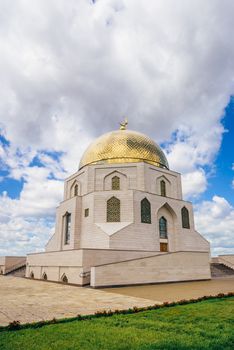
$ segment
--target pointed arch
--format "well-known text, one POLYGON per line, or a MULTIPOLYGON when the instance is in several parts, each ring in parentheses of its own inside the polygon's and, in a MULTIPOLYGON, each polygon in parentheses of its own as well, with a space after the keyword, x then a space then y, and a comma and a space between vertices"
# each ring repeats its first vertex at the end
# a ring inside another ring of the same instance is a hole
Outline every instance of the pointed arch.
POLYGON ((143 198, 145 199, 142 199, 141 204, 141 222, 144 223, 149 223, 150 225, 151 221, 151 205, 148 199, 147 198, 143 198))
POLYGON ((44 272, 42 276, 43 281, 44 280, 45 280, 49 279, 47 278, 47 274, 44 272))
POLYGON ((181 210, 182 226, 184 228, 189 229, 190 227, 189 217, 189 213, 188 209, 184 206, 181 210))
POLYGON ((160 215, 161 210, 165 210, 164 209, 174 218, 172 219, 175 219, 176 221, 177 217, 175 210, 167 203, 169 202, 165 202, 158 210, 158 214, 160 217, 164 215, 160 215))
POLYGON ((156 180, 156 193, 164 197, 170 197, 171 195, 171 183, 168 178, 164 175, 160 175, 156 180))
POLYGON ((157 238, 158 236, 160 240, 160 250, 163 251, 168 251, 168 249, 172 250, 176 248, 176 234, 177 230, 178 218, 176 213, 173 208, 173 207, 170 206, 168 202, 166 202, 158 209, 157 214, 157 238), (167 243, 167 245, 161 245, 161 243, 167 243), (161 250, 162 247, 163 250, 161 250), (163 218, 165 219, 160 219, 163 218), (167 240, 169 241, 164 241, 167 240))
POLYGON ((106 175, 103 180, 103 189, 106 190, 127 190, 128 186, 127 181, 127 176, 124 174, 120 172, 115 170, 106 175))
POLYGON ((107 222, 120 222, 120 200, 114 196, 107 200, 107 214, 106 212, 107 218, 107 222))
POLYGON ((159 223, 159 230, 160 238, 162 238, 167 239, 168 237, 167 221, 165 217, 163 215, 161 218, 160 216, 159 223))
POLYGON ((61 276, 61 281, 64 283, 68 283, 68 279, 65 273, 61 276))
POLYGON ((81 186, 80 182, 75 179, 71 185, 70 190, 70 198, 75 196, 79 196, 81 193, 81 186))

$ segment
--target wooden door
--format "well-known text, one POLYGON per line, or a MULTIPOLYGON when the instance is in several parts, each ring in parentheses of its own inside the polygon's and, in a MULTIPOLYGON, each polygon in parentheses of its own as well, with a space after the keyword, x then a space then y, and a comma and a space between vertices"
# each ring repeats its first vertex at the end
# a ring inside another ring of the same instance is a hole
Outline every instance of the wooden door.
POLYGON ((168 250, 168 243, 160 243, 160 251, 163 252, 167 252, 168 250))

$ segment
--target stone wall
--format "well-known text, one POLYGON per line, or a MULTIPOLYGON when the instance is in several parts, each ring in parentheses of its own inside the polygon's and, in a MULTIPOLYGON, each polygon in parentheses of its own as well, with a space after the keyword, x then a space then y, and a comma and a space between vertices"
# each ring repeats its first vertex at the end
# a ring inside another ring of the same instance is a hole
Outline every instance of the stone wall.
POLYGON ((209 279, 211 278, 209 260, 209 254, 205 252, 178 252, 172 253, 158 255, 151 257, 142 258, 116 263, 102 265, 91 268, 91 287, 99 287, 121 285, 128 285, 152 283, 184 281, 189 280, 198 280, 209 279))
POLYGON ((69 283, 72 283, 82 285, 83 283, 83 277, 79 275, 83 272, 82 263, 82 250, 69 250, 65 251, 51 252, 30 254, 27 256, 27 260, 26 277, 31 278, 33 273, 33 278, 38 279, 43 279, 43 275, 46 274, 49 281, 61 281, 62 275, 66 274, 69 283))
POLYGON ((29 254, 27 258, 27 262, 26 277, 31 278, 33 273, 33 278, 38 279, 42 279, 45 272, 49 281, 61 282, 64 273, 68 279, 68 282, 80 285, 89 284, 90 282, 90 272, 91 266, 131 259, 138 257, 152 256, 156 254, 151 252, 132 251, 104 250, 106 249, 98 250, 87 249, 83 250, 72 250, 68 251, 52 252, 29 254))
POLYGON ((5 272, 5 257, 0 257, 0 274, 4 274, 5 272))

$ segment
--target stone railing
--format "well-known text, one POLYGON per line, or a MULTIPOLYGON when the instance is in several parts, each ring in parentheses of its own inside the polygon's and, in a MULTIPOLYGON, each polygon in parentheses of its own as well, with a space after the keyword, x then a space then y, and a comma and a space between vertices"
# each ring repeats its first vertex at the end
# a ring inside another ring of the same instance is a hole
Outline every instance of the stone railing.
POLYGON ((20 268, 26 266, 26 258, 25 261, 21 261, 18 263, 14 265, 10 266, 7 268, 6 268, 4 273, 5 275, 10 273, 11 272, 15 271, 15 270, 20 268))
POLYGON ((234 269, 234 255, 229 255, 231 256, 219 256, 218 259, 219 263, 221 263, 225 265, 230 268, 234 269))

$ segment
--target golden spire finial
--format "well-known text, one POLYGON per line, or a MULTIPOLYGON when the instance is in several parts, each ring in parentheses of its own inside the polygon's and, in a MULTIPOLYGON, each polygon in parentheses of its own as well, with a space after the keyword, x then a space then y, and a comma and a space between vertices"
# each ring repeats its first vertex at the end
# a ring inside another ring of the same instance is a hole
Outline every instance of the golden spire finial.
POLYGON ((120 130, 126 130, 128 124, 128 120, 126 117, 123 123, 122 121, 120 124, 120 130))

